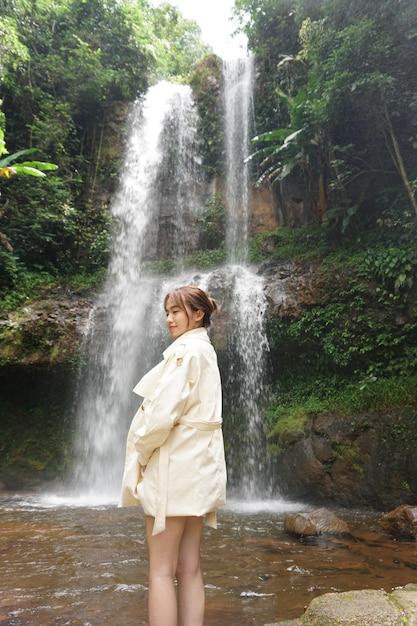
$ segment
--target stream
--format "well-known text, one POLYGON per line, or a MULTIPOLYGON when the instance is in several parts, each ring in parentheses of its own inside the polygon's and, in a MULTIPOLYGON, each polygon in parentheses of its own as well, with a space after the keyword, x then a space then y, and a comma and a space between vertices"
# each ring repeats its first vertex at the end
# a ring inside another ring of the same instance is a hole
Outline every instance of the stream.
MULTIPOLYGON (((147 625, 147 559, 144 535, 144 518, 139 508, 117 509, 114 504, 100 504, 50 495, 4 495, 0 496, 0 626, 137 626, 147 625)), ((206 611, 205 626, 242 626, 252 624, 260 626, 279 620, 298 618, 313 598, 327 592, 370 588, 387 590, 417 581, 417 542, 398 542, 378 533, 379 512, 331 509, 348 523, 353 536, 299 540, 286 534, 282 528, 286 513, 307 510, 305 505, 279 500, 255 502, 230 501, 219 513, 219 529, 204 528, 202 546, 202 564, 206 593, 206 611)))

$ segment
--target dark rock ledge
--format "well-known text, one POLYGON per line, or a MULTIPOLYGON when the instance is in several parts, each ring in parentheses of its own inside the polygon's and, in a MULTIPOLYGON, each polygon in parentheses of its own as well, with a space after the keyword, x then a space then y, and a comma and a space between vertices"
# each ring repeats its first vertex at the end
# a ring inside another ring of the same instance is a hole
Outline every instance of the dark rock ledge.
POLYGON ((95 296, 92 292, 74 290, 62 288, 45 288, 39 298, 22 305, 12 312, 0 311, 0 333, 2 339, 0 345, 0 365, 23 365, 68 363, 77 356, 81 344, 87 330, 95 296))

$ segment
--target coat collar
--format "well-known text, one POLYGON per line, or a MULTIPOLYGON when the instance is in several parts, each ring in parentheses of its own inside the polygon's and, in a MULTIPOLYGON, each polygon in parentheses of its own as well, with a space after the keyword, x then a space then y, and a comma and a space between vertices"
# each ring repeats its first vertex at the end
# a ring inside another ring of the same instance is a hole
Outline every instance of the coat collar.
POLYGON ((203 326, 186 332, 175 340, 163 353, 163 360, 146 374, 142 378, 137 384, 133 390, 134 393, 148 399, 152 397, 158 383, 165 367, 165 363, 169 356, 181 346, 187 345, 195 340, 200 339, 211 343, 206 330, 203 326))
POLYGON ((163 353, 164 360, 180 345, 186 344, 196 339, 200 339, 211 343, 207 331, 205 327, 198 327, 200 328, 193 329, 184 333, 173 342, 163 353))

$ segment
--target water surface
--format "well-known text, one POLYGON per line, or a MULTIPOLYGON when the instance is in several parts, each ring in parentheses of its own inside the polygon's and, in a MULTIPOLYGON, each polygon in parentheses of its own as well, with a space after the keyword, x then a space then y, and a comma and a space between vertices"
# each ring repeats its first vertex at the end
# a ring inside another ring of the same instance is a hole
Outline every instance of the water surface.
MULTIPOLYGON (((146 604, 147 592, 147 558, 144 537, 144 520, 140 509, 118 509, 112 504, 92 506, 91 502, 61 500, 55 496, 43 497, 3 496, 0 500, 0 626, 121 626, 145 626, 147 622, 146 604)), ((285 513, 305 509, 302 505, 278 500, 272 502, 231 503, 219 513, 219 527, 217 531, 205 527, 203 539, 202 558, 206 591, 206 626, 230 626, 259 625, 299 617, 312 598, 325 592, 367 588, 390 590, 398 586, 417 581, 417 543, 397 542, 377 532, 379 513, 340 510, 334 511, 348 523, 355 537, 300 541, 285 534, 283 530, 285 513)))

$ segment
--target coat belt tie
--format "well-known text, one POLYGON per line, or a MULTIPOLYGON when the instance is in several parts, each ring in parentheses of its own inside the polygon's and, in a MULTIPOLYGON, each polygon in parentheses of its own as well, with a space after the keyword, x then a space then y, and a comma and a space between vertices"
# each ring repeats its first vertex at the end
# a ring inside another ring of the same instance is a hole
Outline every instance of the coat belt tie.
MULTIPOLYGON (((168 482, 169 462, 170 450, 168 441, 159 449, 159 459, 158 492, 159 496, 152 535, 155 535, 165 530, 166 510, 168 491, 168 482)), ((211 422, 204 420, 196 420, 182 416, 174 426, 181 425, 203 431, 213 431, 221 428, 223 421, 211 422)), ((212 511, 207 514, 207 524, 212 527, 217 528, 217 520, 216 511, 212 511)))

